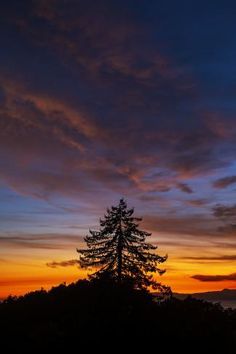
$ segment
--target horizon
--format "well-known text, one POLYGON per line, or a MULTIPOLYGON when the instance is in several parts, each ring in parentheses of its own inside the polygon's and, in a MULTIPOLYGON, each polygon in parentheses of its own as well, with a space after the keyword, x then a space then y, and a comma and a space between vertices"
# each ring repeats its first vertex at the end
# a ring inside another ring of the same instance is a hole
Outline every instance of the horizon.
MULTIPOLYGON (((30 293, 33 293, 38 291, 42 291, 42 290, 47 292, 51 290, 56 287, 61 286, 59 285, 64 285, 68 286, 75 283, 80 280, 87 280, 87 278, 80 278, 82 279, 78 279, 73 282, 67 283, 69 282, 64 282, 52 285, 52 286, 44 288, 44 287, 39 288, 30 290, 25 293, 19 293, 18 295, 11 293, 4 297, 0 297, 0 301, 4 301, 5 300, 9 297, 19 297, 24 296, 30 293)), ((222 293, 226 291, 236 291, 236 288, 224 288, 224 289, 208 291, 198 292, 173 292, 173 295, 195 295, 202 294, 217 293, 222 293)), ((230 302, 231 301, 235 302, 235 308, 236 306, 236 300, 227 300, 221 299, 223 300, 219 300, 219 302, 226 301, 230 302)), ((159 293, 154 290, 150 290, 150 293, 153 294, 157 294, 159 293)))
POLYGON ((64 282, 69 283, 86 277, 88 271, 78 268, 76 248, 85 247, 83 239, 90 230, 97 230, 107 207, 117 204, 121 197, 135 210, 135 216, 144 218, 139 227, 153 235, 146 240, 158 246, 157 254, 169 256, 163 267, 167 272, 156 279, 171 287, 173 292, 190 293, 236 289, 236 198, 236 174, 235 141, 236 136, 235 73, 235 3, 230 8, 223 4, 198 1, 195 5, 183 0, 178 2, 122 0, 80 1, 43 1, 14 0, 1 5, 2 16, 0 36, 3 51, 0 60, 0 291, 0 299, 12 295, 20 295, 42 288, 48 289, 64 282))

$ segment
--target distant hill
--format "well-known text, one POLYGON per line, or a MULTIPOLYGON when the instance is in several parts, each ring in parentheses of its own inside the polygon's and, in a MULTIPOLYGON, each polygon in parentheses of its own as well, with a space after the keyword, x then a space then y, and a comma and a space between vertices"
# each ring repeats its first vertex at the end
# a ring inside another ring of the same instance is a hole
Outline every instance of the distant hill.
POLYGON ((236 308, 236 289, 224 289, 220 291, 216 291, 197 293, 190 294, 176 293, 172 294, 177 298, 181 300, 183 300, 189 296, 190 296, 196 299, 202 300, 209 301, 214 303, 219 302, 221 303, 223 307, 229 307, 236 308))

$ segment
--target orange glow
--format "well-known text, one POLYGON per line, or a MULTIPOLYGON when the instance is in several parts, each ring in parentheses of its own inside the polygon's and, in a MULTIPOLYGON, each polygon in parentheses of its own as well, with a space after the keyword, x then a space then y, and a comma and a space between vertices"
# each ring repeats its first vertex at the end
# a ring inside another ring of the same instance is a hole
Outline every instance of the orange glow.
POLYGON ((21 295, 31 291, 37 290, 42 288, 47 289, 60 284, 66 282, 67 284, 78 280, 87 276, 87 272, 79 269, 76 266, 70 267, 51 268, 45 265, 51 259, 37 259, 37 255, 35 258, 27 258, 27 254, 23 262, 21 258, 16 258, 13 262, 12 258, 4 262, 0 262, 0 270, 1 274, 0 287, 0 300, 10 295, 21 295))
MULTIPOLYGON (((86 278, 87 272, 75 266, 51 268, 45 265, 51 259, 43 259, 37 260, 37 256, 36 259, 29 258, 20 263, 20 260, 14 261, 10 260, 0 264, 1 277, 0 286, 0 299, 6 298, 9 295, 21 295, 41 288, 48 289, 61 283, 65 282, 68 284, 82 278, 86 278)), ((163 275, 156 279, 166 285, 171 286, 173 292, 188 293, 201 292, 219 290, 226 288, 235 288, 235 281, 202 282, 191 278, 192 274, 229 274, 234 272, 234 267, 232 262, 208 263, 196 263, 187 261, 183 262, 177 258, 169 258, 164 267, 168 271, 163 275)), ((59 260, 64 260, 69 258, 65 256, 59 260)))
MULTIPOLYGON (((19 295, 42 288, 47 289, 65 282, 68 284, 79 279, 86 278, 88 271, 79 269, 77 265, 49 267, 47 264, 53 261, 60 265, 60 262, 77 259, 78 255, 75 250, 78 245, 77 240, 74 243, 61 245, 61 249, 44 249, 43 254, 41 249, 31 249, 11 248, 11 253, 9 253, 9 248, 5 248, 4 259, 0 259, 0 271, 1 275, 0 286, 0 299, 6 298, 9 295, 19 295)), ((204 256, 211 256, 220 253, 219 247, 209 247, 208 241, 194 241, 193 245, 190 241, 183 242, 179 245, 166 242, 167 235, 159 233, 153 234, 149 241, 159 244, 158 251, 160 255, 168 254, 168 260, 159 266, 167 272, 161 276, 157 276, 156 280, 171 287, 173 292, 185 293, 204 292, 208 291, 221 290, 225 288, 236 288, 236 282, 231 280, 203 282, 190 277, 197 274, 208 275, 223 275, 235 273, 235 263, 230 260, 216 261, 204 260, 204 256), (191 258, 202 255, 203 259, 197 260, 191 258)))

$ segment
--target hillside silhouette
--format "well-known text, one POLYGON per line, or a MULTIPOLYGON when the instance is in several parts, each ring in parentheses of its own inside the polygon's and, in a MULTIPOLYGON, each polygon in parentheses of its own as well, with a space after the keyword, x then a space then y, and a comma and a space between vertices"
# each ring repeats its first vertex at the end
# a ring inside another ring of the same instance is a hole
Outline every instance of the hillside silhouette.
POLYGON ((0 304, 0 323, 1 343, 3 347, 7 344, 8 352, 15 349, 26 352, 41 351, 46 349, 56 351, 64 350, 70 346, 77 348, 85 346, 90 349, 94 346, 97 350, 110 346, 108 341, 112 341, 111 348, 126 347, 130 345, 134 348, 141 346, 157 351, 163 347, 167 353, 173 345, 176 353, 180 348, 182 353, 235 353, 236 343, 236 311, 229 309, 225 310, 218 304, 214 304, 189 297, 184 300, 180 300, 172 297, 159 301, 146 290, 137 290, 127 284, 121 285, 111 280, 81 280, 69 285, 62 284, 47 291, 43 290, 35 291, 19 297, 9 297, 0 304))

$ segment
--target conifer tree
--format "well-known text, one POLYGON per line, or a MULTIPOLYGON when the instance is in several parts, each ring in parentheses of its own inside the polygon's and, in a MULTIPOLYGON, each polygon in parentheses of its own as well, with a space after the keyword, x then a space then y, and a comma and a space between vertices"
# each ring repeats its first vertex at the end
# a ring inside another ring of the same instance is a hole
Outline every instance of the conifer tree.
POLYGON ((132 283, 132 285, 139 289, 151 286, 155 289, 165 292, 170 290, 169 288, 160 284, 153 279, 153 273, 157 272, 161 276, 165 271, 158 268, 158 264, 165 262, 168 256, 162 257, 153 252, 158 247, 144 241, 148 237, 152 234, 139 229, 139 223, 142 219, 133 216, 134 208, 128 209, 127 204, 124 199, 121 199, 118 205, 107 209, 107 213, 105 214, 103 219, 100 219, 100 231, 94 231, 90 230, 88 235, 84 239, 87 244, 87 249, 76 249, 80 256, 79 264, 83 268, 94 267, 99 269, 89 277, 93 279, 98 279, 104 276, 108 276, 120 284, 127 281, 132 283))

